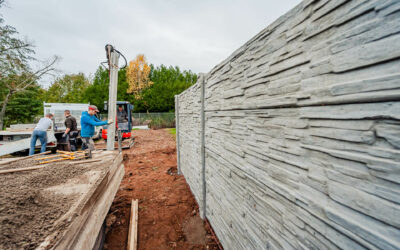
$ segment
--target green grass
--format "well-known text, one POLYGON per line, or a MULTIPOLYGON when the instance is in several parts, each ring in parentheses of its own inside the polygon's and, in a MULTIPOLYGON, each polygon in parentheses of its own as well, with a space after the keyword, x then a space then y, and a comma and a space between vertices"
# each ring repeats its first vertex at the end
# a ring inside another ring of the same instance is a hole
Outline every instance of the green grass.
POLYGON ((167 112, 163 113, 143 113, 139 114, 137 113, 133 113, 134 118, 133 120, 133 124, 138 125, 148 125, 149 129, 154 129, 171 128, 175 127, 175 113, 171 112, 167 112))
POLYGON ((133 128, 132 131, 137 130, 139 130, 139 128, 133 128))
POLYGON ((169 128, 168 130, 171 134, 176 136, 176 128, 169 128))

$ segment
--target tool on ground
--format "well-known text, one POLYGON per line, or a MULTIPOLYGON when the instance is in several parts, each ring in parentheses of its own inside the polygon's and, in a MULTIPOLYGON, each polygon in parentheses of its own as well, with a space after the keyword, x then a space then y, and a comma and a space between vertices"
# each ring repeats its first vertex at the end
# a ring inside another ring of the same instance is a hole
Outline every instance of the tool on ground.
POLYGON ((58 154, 50 156, 34 159, 37 161, 39 161, 38 164, 44 164, 54 162, 69 160, 76 160, 85 159, 89 157, 85 151, 77 151, 73 152, 63 151, 57 151, 58 154))

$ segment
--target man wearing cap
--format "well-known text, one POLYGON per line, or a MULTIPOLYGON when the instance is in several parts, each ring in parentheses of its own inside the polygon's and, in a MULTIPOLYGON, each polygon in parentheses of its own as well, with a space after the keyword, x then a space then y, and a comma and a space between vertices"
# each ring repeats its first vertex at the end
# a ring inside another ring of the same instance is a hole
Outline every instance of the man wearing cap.
POLYGON ((108 124, 110 124, 114 121, 111 118, 107 121, 102 121, 98 119, 95 115, 99 111, 95 105, 90 105, 88 109, 88 111, 83 112, 81 118, 81 136, 83 144, 83 149, 89 148, 89 157, 91 157, 91 151, 95 150, 94 142, 93 141, 91 137, 94 135, 94 131, 95 131, 94 127, 96 126, 100 126, 108 124))
POLYGON ((53 124, 52 120, 51 119, 53 118, 53 114, 49 113, 47 114, 46 114, 44 118, 41 118, 33 131, 31 139, 30 146, 29 155, 33 155, 35 150, 35 146, 37 141, 37 139, 39 139, 41 144, 41 153, 45 152, 47 143, 47 129, 51 128, 53 124))

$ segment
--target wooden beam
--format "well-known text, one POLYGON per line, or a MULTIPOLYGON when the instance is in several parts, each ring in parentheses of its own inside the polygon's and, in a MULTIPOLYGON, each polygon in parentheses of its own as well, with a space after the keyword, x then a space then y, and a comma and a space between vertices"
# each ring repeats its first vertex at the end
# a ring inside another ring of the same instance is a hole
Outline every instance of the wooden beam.
POLYGON ((137 248, 137 241, 138 225, 137 227, 138 219, 138 201, 137 199, 131 201, 131 207, 130 224, 128 236, 128 241, 127 250, 136 250, 137 248))
MULTIPOLYGON (((124 166, 122 163, 122 154, 116 154, 110 151, 110 153, 102 151, 102 154, 99 154, 96 161, 100 161, 109 167, 107 172, 100 175, 102 180, 100 184, 90 183, 90 187, 85 192, 72 206, 69 211, 56 220, 53 225, 57 228, 62 225, 67 221, 71 222, 65 229, 59 230, 55 230, 52 234, 48 235, 44 241, 35 249, 42 250, 51 248, 55 250, 74 249, 93 249, 96 240, 101 227, 102 226, 117 191, 124 176, 124 166)), ((69 164, 84 163, 85 161, 69 162, 69 164)), ((94 172, 99 172, 99 170, 94 170, 94 172)))
POLYGON ((51 160, 40 162, 37 164, 45 164, 55 162, 70 160, 67 158, 62 158, 58 159, 51 160))
POLYGON ((134 223, 135 227, 134 230, 135 230, 134 247, 135 250, 137 249, 138 239, 138 201, 136 198, 135 203, 135 225, 134 223))
POLYGON ((20 168, 14 169, 0 170, 0 174, 3 174, 16 172, 27 171, 39 169, 46 167, 44 166, 35 166, 37 167, 32 167, 20 168))
MULTIPOLYGON (((3 174, 17 172, 34 170, 39 169, 46 167, 47 166, 36 166, 34 167, 19 168, 15 169, 0 170, 0 174, 3 174)), ((95 159, 93 160, 81 161, 71 162, 72 165, 76 165, 80 164, 96 162, 101 161, 101 159, 95 159)), ((46 162, 40 163, 38 164, 45 164, 57 161, 64 160, 66 159, 57 159, 59 160, 54 160, 46 162)))
POLYGON ((81 227, 80 231, 76 232, 78 233, 71 248, 64 248, 58 247, 54 250, 61 249, 92 249, 95 242, 109 210, 116 194, 120 186, 121 181, 124 175, 124 166, 120 165, 113 176, 110 176, 111 180, 103 186, 99 193, 95 193, 92 195, 97 196, 96 199, 91 199, 87 207, 82 209, 87 210, 88 216, 87 220, 83 221, 84 224, 81 227))
POLYGON ((70 151, 65 151, 57 150, 57 153, 68 154, 74 154, 74 152, 70 151))
POLYGON ((28 156, 24 157, 16 157, 15 159, 8 161, 4 162, 0 162, 0 165, 4 165, 14 162, 21 160, 23 160, 35 157, 39 155, 44 155, 52 153, 50 152, 52 151, 48 151, 41 153, 28 156))
POLYGON ((61 157, 66 158, 64 157, 68 157, 70 156, 66 156, 60 154, 49 156, 45 157, 33 159, 38 161, 43 160, 47 160, 53 158, 61 157))
POLYGON ((102 159, 92 159, 94 160, 79 161, 74 161, 69 163, 72 165, 76 165, 80 164, 89 163, 95 162, 102 161, 102 159))

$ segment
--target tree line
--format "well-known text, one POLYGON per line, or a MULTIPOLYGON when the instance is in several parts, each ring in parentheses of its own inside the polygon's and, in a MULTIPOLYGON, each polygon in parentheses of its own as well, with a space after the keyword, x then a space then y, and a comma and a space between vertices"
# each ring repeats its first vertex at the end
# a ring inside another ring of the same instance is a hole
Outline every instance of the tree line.
MULTIPOLYGON (((88 103, 96 105, 100 110, 104 112, 104 101, 108 101, 109 79, 109 70, 99 65, 92 80, 82 73, 64 75, 59 77, 45 90, 38 82, 44 75, 56 73, 55 66, 59 58, 55 56, 40 63, 38 67, 34 69, 30 66, 34 61, 39 62, 34 56, 35 52, 32 43, 25 39, 20 39, 17 31, 14 27, 5 24, 4 20, 0 14, 0 130, 11 124, 20 123, 32 123, 35 117, 43 114, 43 102, 70 103, 88 103)), ((177 66, 161 66, 148 65, 143 54, 138 56, 130 62, 128 67, 118 71, 118 100, 131 102, 134 106, 134 112, 174 112, 174 96, 180 93, 192 85, 197 81, 197 75, 189 70, 182 70, 177 66)), ((0 9, 5 1, 0 0, 0 9)))
MULTIPOLYGON (((182 70, 177 66, 174 67, 162 65, 158 66, 150 65, 149 78, 152 84, 140 90, 140 96, 128 92, 130 87, 127 75, 128 68, 119 70, 118 75, 117 99, 121 101, 130 101, 134 106, 134 112, 174 112, 174 96, 180 93, 192 85, 197 81, 197 75, 190 71, 182 70)), ((58 79, 44 92, 43 99, 46 102, 69 103, 88 103, 96 105, 102 111, 104 111, 104 101, 108 101, 109 81, 109 71, 101 66, 97 70, 92 80, 89 80, 83 73, 66 75, 58 79)))

